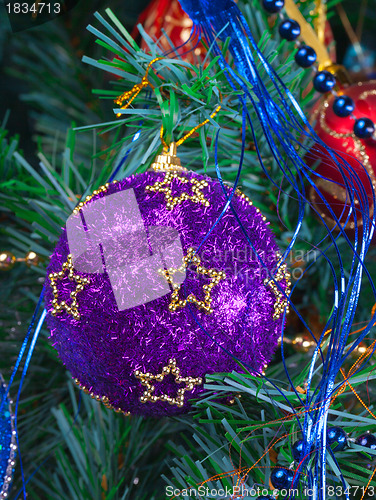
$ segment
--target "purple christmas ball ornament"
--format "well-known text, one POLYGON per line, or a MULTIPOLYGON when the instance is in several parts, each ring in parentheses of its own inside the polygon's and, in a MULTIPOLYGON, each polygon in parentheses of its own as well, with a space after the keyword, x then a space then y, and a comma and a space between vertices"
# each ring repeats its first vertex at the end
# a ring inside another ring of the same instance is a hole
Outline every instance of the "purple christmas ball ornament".
POLYGON ((188 411, 191 405, 190 400, 198 397, 204 390, 205 375, 239 369, 238 359, 254 374, 260 374, 275 352, 281 334, 283 313, 288 308, 286 297, 290 292, 290 278, 285 264, 281 264, 277 246, 265 218, 246 196, 236 191, 228 209, 221 215, 232 190, 226 186, 226 196, 218 181, 190 172, 161 172, 151 171, 102 186, 77 207, 69 218, 51 258, 46 279, 46 306, 52 344, 77 383, 94 397, 117 411, 153 416, 172 415, 188 411))

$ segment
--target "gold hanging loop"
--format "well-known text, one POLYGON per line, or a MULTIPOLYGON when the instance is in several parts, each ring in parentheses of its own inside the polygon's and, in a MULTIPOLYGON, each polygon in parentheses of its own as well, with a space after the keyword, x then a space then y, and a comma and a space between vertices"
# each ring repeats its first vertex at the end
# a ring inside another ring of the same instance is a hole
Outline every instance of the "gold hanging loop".
MULTIPOLYGON (((148 65, 145 74, 140 83, 134 85, 134 87, 130 90, 125 92, 119 96, 114 100, 114 103, 119 105, 122 109, 126 109, 131 105, 134 100, 139 94, 143 88, 150 86, 154 91, 154 86, 149 82, 148 77, 149 72, 153 64, 164 58, 162 57, 157 57, 152 60, 148 65), (125 105, 122 104, 127 101, 125 105)), ((121 117, 121 113, 117 113, 117 117, 121 117)))
MULTIPOLYGON (((163 136, 164 132, 163 125, 161 126, 160 135, 161 141, 163 145, 163 150, 162 154, 158 155, 151 166, 152 169, 158 171, 181 170, 188 170, 181 166, 180 160, 177 156, 176 149, 199 129, 205 125, 218 114, 222 105, 218 105, 210 117, 193 128, 180 139, 176 142, 172 142, 169 146, 166 142, 163 136)), ((146 71, 140 83, 136 84, 132 89, 123 93, 114 100, 115 104, 121 106, 121 109, 127 109, 144 88, 150 86, 154 91, 154 86, 149 82, 148 77, 149 72, 153 64, 164 57, 157 57, 150 61, 146 69, 146 71)), ((121 117, 121 113, 117 113, 117 117, 121 117)))

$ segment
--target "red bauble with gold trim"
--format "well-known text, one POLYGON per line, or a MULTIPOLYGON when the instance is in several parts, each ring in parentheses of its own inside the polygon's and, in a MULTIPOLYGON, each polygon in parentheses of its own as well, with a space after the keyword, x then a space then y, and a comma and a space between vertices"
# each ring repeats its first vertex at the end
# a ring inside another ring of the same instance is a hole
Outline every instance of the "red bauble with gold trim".
MULTIPOLYGON (((328 146, 340 154, 355 170, 359 176, 369 198, 370 214, 373 214, 372 189, 366 173, 371 177, 374 192, 376 189, 376 142, 375 138, 365 139, 358 139, 353 132, 354 121, 351 117, 343 118, 336 116, 333 110, 334 95, 330 95, 314 112, 315 123, 314 128, 319 137, 328 146), (366 171, 360 166, 359 162, 365 167, 366 171)), ((319 162, 315 172, 324 178, 315 177, 316 184, 327 200, 340 222, 344 224, 349 214, 349 202, 342 175, 336 165, 322 147, 316 145, 308 153, 305 158, 307 165, 314 167, 319 162)), ((376 124, 376 81, 369 82, 352 85, 343 90, 343 94, 352 98, 356 104, 354 114, 356 118, 368 117, 376 124)), ((324 203, 311 187, 309 194, 310 199, 312 203, 330 227, 334 227, 335 223, 324 203)), ((350 216, 346 229, 353 230, 355 225, 353 217, 350 216)), ((350 175, 346 174, 348 180, 351 186, 350 175)), ((355 200, 355 207, 359 204, 359 200, 355 200)), ((360 212, 357 216, 357 220, 361 220, 360 212)))

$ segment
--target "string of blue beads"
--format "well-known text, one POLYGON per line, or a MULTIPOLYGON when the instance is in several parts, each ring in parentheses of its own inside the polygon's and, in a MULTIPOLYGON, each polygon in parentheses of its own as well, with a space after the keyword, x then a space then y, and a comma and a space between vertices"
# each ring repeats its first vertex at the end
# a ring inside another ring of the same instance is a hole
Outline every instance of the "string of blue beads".
MULTIPOLYGON (((328 428, 327 433, 327 445, 333 445, 333 451, 343 451, 348 447, 348 443, 349 439, 347 433, 340 427, 335 426, 328 428)), ((357 445, 376 451, 376 436, 369 433, 367 433, 360 436, 355 440, 350 438, 350 441, 354 441, 357 445)), ((292 452, 293 458, 295 462, 299 463, 305 458, 303 454, 304 444, 304 440, 300 439, 293 444, 292 448, 292 452)))
MULTIPOLYGON (((283 467, 277 466, 273 468, 270 477, 273 487, 279 489, 287 489, 292 487, 292 483, 294 479, 294 470, 283 467)), ((349 439, 347 433, 340 427, 334 426, 327 429, 327 445, 332 447, 333 452, 341 452, 347 448, 349 439)), ((367 432, 356 439, 350 439, 350 441, 355 441, 356 444, 365 448, 364 452, 359 454, 362 456, 367 453, 366 448, 376 451, 376 436, 367 432)), ((304 440, 300 439, 292 445, 292 453, 294 461, 299 464, 308 457, 304 457, 304 440)))
MULTIPOLYGON (((295 474, 293 469, 279 466, 277 466, 272 469, 270 479, 274 488, 279 489, 287 489, 292 488, 293 482, 298 483, 297 478, 294 479, 295 474)), ((348 445, 348 437, 346 432, 340 427, 334 426, 327 429, 327 445, 332 446, 332 451, 343 451, 348 445)), ((376 436, 369 433, 359 436, 356 440, 350 439, 358 445, 371 450, 376 450, 376 436)), ((293 444, 292 449, 292 453, 294 461, 299 464, 306 458, 304 455, 304 440, 300 439, 293 444)), ((274 496, 261 496, 256 500, 273 500, 274 496)))
MULTIPOLYGON (((349 96, 343 95, 338 96, 335 91, 336 79, 334 75, 327 70, 317 71, 313 79, 313 85, 315 90, 323 94, 331 91, 335 96, 333 107, 334 114, 339 117, 352 117, 355 123, 353 129, 355 135, 361 139, 369 139, 375 135, 376 127, 372 120, 366 117, 356 118, 353 114, 355 107, 355 103, 349 96)), ((298 22, 292 19, 283 19, 279 27, 279 33, 282 38, 290 41, 294 41, 300 36, 301 30, 298 22)), ((295 55, 295 60, 298 65, 304 68, 312 67, 317 59, 316 51, 311 47, 303 44, 297 51, 295 55)), ((262 0, 263 7, 268 13, 273 14, 280 13, 284 6, 284 0, 262 0)))

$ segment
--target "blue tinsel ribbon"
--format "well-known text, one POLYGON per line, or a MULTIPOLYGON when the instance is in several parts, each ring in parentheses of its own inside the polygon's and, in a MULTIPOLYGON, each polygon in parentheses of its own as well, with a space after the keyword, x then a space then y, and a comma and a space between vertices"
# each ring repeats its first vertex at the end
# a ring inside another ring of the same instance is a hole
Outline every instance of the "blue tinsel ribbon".
POLYGON ((3 493, 8 493, 10 486, 10 479, 12 478, 14 470, 13 462, 15 457, 15 451, 13 448, 15 444, 15 438, 13 434, 14 429, 13 418, 9 399, 7 396, 7 387, 4 382, 2 377, 0 374, 0 401, 2 402, 0 410, 0 498, 3 493))
MULTIPOLYGON (((320 336, 316 339, 317 343, 307 380, 307 392, 304 403, 305 417, 301 428, 304 440, 303 456, 314 458, 312 467, 309 471, 305 466, 306 461, 299 466, 295 478, 297 483, 303 470, 307 475, 306 484, 311 491, 313 500, 324 500, 326 496, 326 468, 327 456, 326 435, 328 414, 331 398, 336 389, 335 381, 343 361, 348 354, 344 352, 358 302, 362 277, 366 275, 376 298, 376 291, 364 262, 375 229, 375 216, 370 214, 370 205, 365 188, 355 170, 337 153, 324 144, 315 133, 296 100, 258 48, 245 18, 233 0, 179 0, 182 7, 194 22, 194 31, 202 34, 209 43, 214 56, 219 56, 219 62, 232 88, 241 92, 240 102, 253 134, 256 150, 261 166, 271 182, 275 185, 263 163, 254 129, 247 107, 253 107, 273 157, 294 190, 298 205, 298 221, 291 242, 285 252, 285 256, 290 252, 297 238, 303 221, 305 208, 308 201, 306 197, 306 186, 312 186, 320 200, 324 204, 341 231, 336 237, 319 215, 328 233, 328 246, 320 253, 330 267, 333 280, 334 297, 333 310, 320 336), (325 148, 328 159, 333 160, 341 173, 348 196, 349 214, 346 222, 353 220, 355 224, 355 241, 351 242, 329 204, 317 187, 315 179, 320 177, 308 167, 296 148, 298 136, 307 136, 317 144, 325 148), (353 252, 352 264, 345 269, 337 242, 338 238, 345 239, 353 252), (218 38, 223 41, 229 38, 229 49, 233 57, 237 73, 228 64, 217 42, 218 38), (322 359, 322 380, 313 389, 313 376, 319 354, 322 359), (323 357, 320 347, 327 329, 332 330, 327 356, 323 357), (325 254, 330 247, 335 249, 337 260, 331 263, 325 254), (355 199, 359 200, 359 205, 355 211, 355 199), (262 77, 257 67, 263 71, 262 77)), ((368 334, 375 318, 368 325, 358 338, 353 348, 368 334)), ((220 179, 219 168, 216 159, 216 171, 220 179)), ((283 360, 287 376, 288 372, 282 350, 283 360)), ((244 155, 244 139, 240 156, 244 155)), ((375 195, 371 203, 375 207, 375 195)), ((230 195, 226 205, 232 200, 230 195)), ((345 483, 341 473, 341 481, 345 483)), ((368 175, 368 182, 372 185, 368 175)))
MULTIPOLYGON (((18 408, 23 385, 39 335, 48 311, 44 309, 39 313, 44 297, 44 288, 43 288, 24 340, 21 347, 7 387, 1 385, 1 376, 0 379, 0 493, 2 492, 3 482, 3 470, 6 471, 7 467, 7 462, 12 451, 10 447, 11 442, 9 436, 14 440, 14 436, 8 430, 15 431, 15 438, 19 450, 20 446, 17 425, 18 408), (16 401, 15 411, 14 415, 10 415, 8 408, 9 404, 9 394, 11 387, 27 348, 28 349, 20 380, 16 401), (38 317, 38 319, 36 327, 33 334, 33 327, 38 317), (13 418, 14 424, 12 422, 13 418)), ((20 449, 18 457, 22 480, 22 485, 21 490, 17 492, 15 499, 22 493, 25 500, 26 498, 26 486, 31 479, 35 474, 51 456, 50 454, 34 471, 26 481, 24 473, 20 449)), ((109 178, 109 182, 112 181, 127 159, 132 149, 133 143, 139 139, 141 129, 134 136, 131 145, 121 159, 109 178)), ((81 405, 81 390, 80 395, 78 408, 71 429, 76 422, 81 405)))

